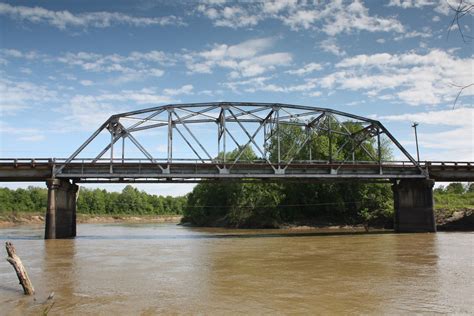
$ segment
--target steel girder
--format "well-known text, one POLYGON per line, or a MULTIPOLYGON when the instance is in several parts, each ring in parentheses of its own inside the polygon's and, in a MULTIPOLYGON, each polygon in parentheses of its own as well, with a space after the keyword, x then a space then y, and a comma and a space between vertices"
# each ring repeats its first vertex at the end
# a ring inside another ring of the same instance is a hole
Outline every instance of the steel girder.
MULTIPOLYGON (((211 103, 171 104, 113 115, 98 128, 73 154, 62 163, 55 166, 54 175, 58 177, 69 176, 84 179, 92 177, 109 179, 119 175, 113 170, 116 166, 138 158, 127 155, 126 144, 131 144, 149 163, 156 166, 156 172, 151 172, 155 178, 164 177, 171 179, 175 176, 182 177, 171 168, 177 162, 195 164, 195 160, 201 164, 214 164, 216 178, 269 178, 267 170, 264 177, 257 172, 239 171, 240 166, 250 161, 242 161, 246 148, 251 147, 259 157, 251 163, 272 169, 272 174, 280 178, 286 174, 297 177, 294 173, 289 171, 298 159, 298 165, 304 164, 309 168, 326 168, 329 176, 338 177, 347 164, 370 164, 378 169, 376 173, 369 175, 375 178, 391 178, 395 175, 384 167, 388 162, 382 156, 382 138, 393 148, 399 150, 406 161, 404 165, 411 167, 413 176, 428 177, 418 163, 379 121, 364 117, 327 108, 274 103, 219 102, 211 103), (157 157, 149 140, 146 147, 136 134, 160 131, 161 135, 157 140, 166 148, 166 157, 157 157), (320 156, 313 160, 311 139, 323 135, 328 138, 329 155, 322 160, 320 156), (99 139, 99 135, 109 133, 109 139, 94 158, 82 158, 81 153, 99 139), (77 161, 98 167, 99 173, 78 173, 76 168, 68 168, 77 161), (292 140, 287 130, 289 126, 304 131, 304 137, 292 140), (176 144, 178 140, 194 155, 180 156, 176 154, 176 144), (201 131, 210 128, 217 131, 215 141, 201 135, 201 131), (371 160, 363 162, 355 159, 356 151, 362 152, 371 160), (283 149, 282 138, 290 139, 289 149, 283 149), (305 147, 309 155, 303 160, 298 156, 305 147), (333 142, 336 136, 344 140, 339 146, 333 142), (121 149, 114 150, 115 144, 121 140, 121 149), (370 143, 375 148, 375 152, 366 146, 370 143), (107 175, 103 170, 104 164, 108 165, 107 175), (341 158, 341 153, 350 153, 341 158), (233 156, 228 155, 232 150, 233 156)), ((301 173, 301 178, 312 177, 323 177, 323 173, 306 172, 301 173)), ((194 173, 193 178, 200 178, 200 173, 194 173)), ((203 179, 210 176, 201 174, 203 179)), ((357 170, 353 176, 357 179, 357 170)), ((344 177, 351 176, 345 172, 344 177)), ((136 171, 130 172, 136 175, 136 171)))

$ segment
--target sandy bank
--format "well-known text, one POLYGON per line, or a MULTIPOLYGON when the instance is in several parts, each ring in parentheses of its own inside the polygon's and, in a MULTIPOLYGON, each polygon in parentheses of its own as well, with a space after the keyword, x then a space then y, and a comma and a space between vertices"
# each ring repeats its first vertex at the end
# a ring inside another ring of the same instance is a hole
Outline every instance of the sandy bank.
MULTIPOLYGON (((140 216, 116 215, 112 216, 108 215, 99 215, 77 214, 77 223, 180 223, 182 216, 180 215, 159 215, 155 216, 147 215, 140 216)), ((0 215, 0 227, 4 227, 27 224, 40 224, 44 223, 44 216, 37 213, 30 213, 32 214, 24 213, 20 214, 16 213, 11 213, 9 214, 4 214, 0 215)))

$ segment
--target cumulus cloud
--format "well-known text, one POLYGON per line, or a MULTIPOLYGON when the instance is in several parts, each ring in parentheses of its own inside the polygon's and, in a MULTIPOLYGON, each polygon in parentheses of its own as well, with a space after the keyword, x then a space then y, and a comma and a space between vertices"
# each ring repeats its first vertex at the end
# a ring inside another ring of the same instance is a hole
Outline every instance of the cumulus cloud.
POLYGON ((381 116, 380 119, 387 121, 416 122, 420 123, 419 134, 420 146, 433 151, 426 153, 424 159, 447 159, 472 161, 474 158, 474 109, 470 108, 459 108, 452 110, 428 111, 428 112, 381 116), (428 125, 440 127, 446 127, 449 129, 432 132, 423 132, 423 125, 428 125))
POLYGON ((181 19, 175 16, 153 17, 136 17, 122 13, 116 12, 88 12, 76 14, 66 10, 60 11, 49 10, 42 7, 38 7, 16 6, 5 3, 0 3, 0 14, 18 20, 38 24, 48 24, 62 30, 69 27, 90 28, 88 27, 104 28, 120 24, 134 26, 148 26, 157 25, 161 26, 170 25, 184 25, 181 19))
POLYGON ((431 6, 435 4, 435 1, 431 0, 390 0, 389 4, 387 5, 391 6, 395 6, 405 8, 421 8, 427 6, 431 6))
POLYGON ((306 29, 321 30, 329 35, 335 35, 341 33, 348 33, 352 31, 385 32, 404 32, 404 27, 398 20, 392 17, 382 17, 370 14, 368 10, 360 0, 346 1, 342 0, 334 1, 322 1, 322 3, 304 2, 293 0, 276 0, 269 1, 242 3, 236 6, 226 2, 211 3, 206 2, 198 6, 197 12, 212 20, 215 26, 236 28, 245 27, 253 27, 262 21, 271 19, 280 21, 294 30, 306 29))
POLYGON ((275 38, 260 38, 246 41, 235 45, 219 44, 214 44, 212 49, 199 52, 189 52, 183 55, 189 73, 212 73, 213 69, 217 67, 231 70, 230 75, 232 78, 257 76, 281 66, 287 66, 292 60, 292 55, 286 52, 282 52, 263 54, 262 53, 274 46, 275 38))
POLYGON ((102 124, 107 118, 114 114, 128 111, 138 106, 149 105, 157 105, 174 102, 174 99, 154 89, 148 88, 137 90, 125 90, 94 95, 87 95, 79 94, 71 97, 69 103, 61 107, 59 111, 65 115, 57 128, 64 131, 79 130, 84 130, 88 131, 96 128, 102 124))
POLYGON ((258 91, 283 93, 300 92, 310 93, 308 94, 311 95, 310 91, 317 88, 316 79, 306 79, 303 83, 299 84, 280 85, 269 82, 270 77, 257 77, 238 81, 228 81, 222 85, 238 93, 242 91, 248 93, 254 93, 258 91))
MULTIPOLYGON (((329 89, 337 88, 358 91, 365 91, 367 95, 375 97, 390 96, 410 105, 434 105, 453 101, 458 91, 454 84, 472 83, 472 58, 457 58, 450 53, 436 49, 434 49, 424 55, 411 52, 400 54, 394 54, 384 53, 368 55, 364 54, 346 58, 336 64, 336 71, 321 78, 321 87, 329 89)), ((474 89, 470 88, 463 92, 464 97, 474 93, 474 89)))
POLYGON ((2 115, 13 115, 20 111, 35 105, 43 105, 52 101, 56 101, 58 98, 57 92, 48 88, 47 86, 41 85, 26 81, 17 81, 4 78, 0 78, 0 108, 2 111, 2 115))
POLYGON ((342 56, 346 55, 346 52, 342 49, 339 46, 334 38, 329 38, 327 39, 322 41, 320 45, 320 48, 324 51, 333 54, 337 56, 342 56))
MULTIPOLYGON (((9 135, 9 137, 15 139, 16 141, 33 142, 37 142, 45 139, 45 137, 42 130, 36 128, 13 126, 4 121, 0 120, 0 133, 3 135, 9 135)), ((0 153, 5 155, 5 153, 0 146, 0 153)), ((6 155, 9 156, 11 155, 6 155)))
POLYGON ((295 69, 286 71, 286 73, 296 75, 301 76, 323 69, 323 67, 321 64, 312 62, 313 63, 309 63, 298 69, 295 69))
POLYGON ((166 67, 174 65, 175 61, 174 57, 161 51, 150 51, 148 52, 132 52, 128 55, 110 54, 108 55, 88 52, 66 53, 56 58, 48 57, 46 59, 52 61, 62 63, 70 67, 78 67, 87 72, 104 73, 120 73, 120 77, 114 77, 110 82, 119 84, 134 81, 142 80, 147 77, 160 77, 166 72, 159 67, 166 67))
POLYGON ((194 89, 193 85, 187 84, 189 85, 185 85, 180 88, 176 89, 170 89, 170 88, 162 90, 165 95, 175 96, 184 94, 187 95, 193 94, 193 89, 194 89))

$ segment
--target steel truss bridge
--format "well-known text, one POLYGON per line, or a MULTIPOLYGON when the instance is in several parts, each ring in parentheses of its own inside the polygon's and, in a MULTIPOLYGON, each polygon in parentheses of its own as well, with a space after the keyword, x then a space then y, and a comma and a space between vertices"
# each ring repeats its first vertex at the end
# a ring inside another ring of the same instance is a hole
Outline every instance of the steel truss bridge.
POLYGON ((0 181, 45 181, 48 188, 48 198, 45 226, 45 239, 76 237, 77 183, 94 182, 190 182, 231 180, 248 181, 341 181, 345 180, 382 181, 392 181, 395 216, 395 232, 436 232, 432 186, 434 181, 474 181, 474 172, 471 162, 417 162, 379 121, 330 109, 285 104, 220 102, 211 103, 168 105, 113 115, 106 121, 67 159, 0 159, 0 181), (395 157, 402 157, 395 161, 389 160, 388 148, 392 149, 395 157))
POLYGON ((417 162, 380 121, 330 109, 286 104, 220 102, 207 103, 167 105, 113 115, 105 122, 68 158, 44 159, 0 159, 0 181, 42 181, 53 178, 71 180, 76 183, 93 182, 193 182, 230 179, 239 180, 289 180, 302 181, 355 179, 369 181, 392 181, 404 179, 434 179, 438 181, 473 181, 474 175, 471 162, 417 162), (387 160, 385 152, 390 147, 398 161, 387 160), (254 151, 256 155, 249 160, 248 147, 254 151), (315 143, 327 149, 322 151, 315 143), (323 141, 315 142, 318 138, 323 141))

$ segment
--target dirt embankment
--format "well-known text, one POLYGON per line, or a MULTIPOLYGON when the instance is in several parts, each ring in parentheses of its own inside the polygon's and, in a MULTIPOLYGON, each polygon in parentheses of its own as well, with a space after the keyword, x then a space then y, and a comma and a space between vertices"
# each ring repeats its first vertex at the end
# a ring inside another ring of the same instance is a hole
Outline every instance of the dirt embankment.
POLYGON ((459 210, 453 212, 448 210, 437 210, 436 215, 437 226, 437 230, 442 231, 474 231, 474 209, 466 209, 468 208, 459 210))
MULTIPOLYGON (((116 216, 102 215, 95 215, 77 214, 77 223, 180 223, 182 216, 180 215, 169 215, 149 216, 151 215, 142 216, 114 215, 116 216)), ((17 213, 6 214, 0 215, 0 227, 3 227, 26 224, 43 224, 45 219, 44 216, 37 213, 30 213, 32 214, 24 213, 19 214, 17 213)))

